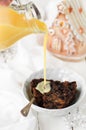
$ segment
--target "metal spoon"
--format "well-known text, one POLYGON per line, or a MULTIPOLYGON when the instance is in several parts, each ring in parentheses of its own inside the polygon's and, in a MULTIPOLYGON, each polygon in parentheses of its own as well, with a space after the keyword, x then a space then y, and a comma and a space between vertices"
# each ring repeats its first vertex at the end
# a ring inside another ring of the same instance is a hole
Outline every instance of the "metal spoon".
POLYGON ((31 106, 35 100, 35 98, 33 97, 30 102, 31 103, 29 103, 21 110, 21 114, 26 117, 28 114, 30 110, 31 106))

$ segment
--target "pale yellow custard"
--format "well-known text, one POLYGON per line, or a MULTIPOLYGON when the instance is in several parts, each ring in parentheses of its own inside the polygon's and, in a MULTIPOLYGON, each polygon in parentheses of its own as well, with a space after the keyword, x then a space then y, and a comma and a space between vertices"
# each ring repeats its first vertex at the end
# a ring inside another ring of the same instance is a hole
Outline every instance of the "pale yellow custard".
POLYGON ((46 48, 48 37, 48 33, 46 32, 44 39, 44 85, 46 85, 46 48))
POLYGON ((43 81, 39 83, 38 84, 36 88, 36 90, 38 90, 41 94, 48 93, 51 89, 50 85, 50 81, 46 81, 46 84, 44 86, 44 81, 43 81))

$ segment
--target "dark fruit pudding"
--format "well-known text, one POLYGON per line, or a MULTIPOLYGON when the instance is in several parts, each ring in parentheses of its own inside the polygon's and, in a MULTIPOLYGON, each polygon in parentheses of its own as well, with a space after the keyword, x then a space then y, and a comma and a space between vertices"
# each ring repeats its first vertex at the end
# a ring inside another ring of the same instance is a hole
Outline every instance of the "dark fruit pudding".
POLYGON ((71 82, 67 81, 62 82, 60 81, 47 80, 48 85, 45 86, 41 86, 45 88, 42 88, 39 90, 38 90, 40 85, 43 83, 44 79, 40 78, 42 79, 33 79, 30 83, 31 90, 32 94, 35 99, 34 104, 41 107, 49 109, 59 109, 64 108, 72 104, 74 101, 76 97, 77 89, 77 85, 75 81, 71 82), (45 89, 48 86, 48 91, 46 91, 42 92, 42 89, 45 89), (50 85, 50 90, 49 88, 50 85))

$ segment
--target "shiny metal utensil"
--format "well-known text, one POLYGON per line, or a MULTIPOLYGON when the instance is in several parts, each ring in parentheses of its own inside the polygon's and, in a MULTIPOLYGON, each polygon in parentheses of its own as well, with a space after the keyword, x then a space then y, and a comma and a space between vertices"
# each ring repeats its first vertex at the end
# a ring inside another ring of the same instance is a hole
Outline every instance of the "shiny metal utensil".
POLYGON ((31 103, 29 103, 21 110, 21 114, 26 117, 28 114, 30 110, 31 106, 35 100, 35 98, 33 97, 30 102, 31 103))

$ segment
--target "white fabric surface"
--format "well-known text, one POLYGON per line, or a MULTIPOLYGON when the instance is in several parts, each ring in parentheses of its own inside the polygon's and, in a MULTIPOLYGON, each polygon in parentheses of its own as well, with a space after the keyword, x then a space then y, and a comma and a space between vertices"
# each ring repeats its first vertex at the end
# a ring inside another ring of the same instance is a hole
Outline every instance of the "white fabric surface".
POLYGON ((17 83, 13 78, 13 72, 9 70, 5 69, 5 70, 0 69, 0 80, 1 78, 0 83, 0 130, 20 130, 18 129, 27 130, 29 129, 34 130, 38 130, 36 129, 37 127, 37 119, 33 116, 31 111, 30 110, 30 114, 31 115, 26 118, 22 116, 20 112, 21 108, 23 108, 27 103, 26 99, 25 99, 20 87, 17 83))

